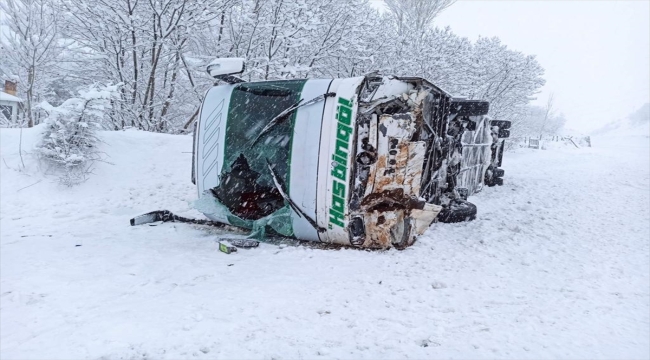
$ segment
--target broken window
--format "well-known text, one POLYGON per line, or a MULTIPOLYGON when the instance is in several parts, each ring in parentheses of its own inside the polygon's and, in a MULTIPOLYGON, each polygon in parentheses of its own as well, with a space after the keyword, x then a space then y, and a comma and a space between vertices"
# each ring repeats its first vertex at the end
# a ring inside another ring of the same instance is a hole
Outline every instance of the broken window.
POLYGON ((231 95, 226 128, 224 166, 221 173, 219 186, 211 190, 212 194, 233 214, 244 220, 257 220, 269 215, 285 206, 283 198, 274 183, 273 175, 267 166, 270 162, 276 175, 285 186, 289 186, 292 137, 295 118, 295 112, 288 113, 283 117, 276 119, 275 124, 262 133, 270 121, 287 109, 298 103, 305 80, 293 80, 242 84, 235 87, 231 95))

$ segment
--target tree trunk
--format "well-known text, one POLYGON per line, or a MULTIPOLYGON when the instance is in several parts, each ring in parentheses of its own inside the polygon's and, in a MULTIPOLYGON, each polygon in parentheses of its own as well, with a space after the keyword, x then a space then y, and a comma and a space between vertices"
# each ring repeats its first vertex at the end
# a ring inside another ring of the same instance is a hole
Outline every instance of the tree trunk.
POLYGON ((35 67, 31 66, 28 71, 28 81, 27 98, 26 113, 28 122, 27 125, 30 128, 34 126, 33 114, 32 111, 33 104, 32 103, 33 97, 34 73, 34 68, 35 67))

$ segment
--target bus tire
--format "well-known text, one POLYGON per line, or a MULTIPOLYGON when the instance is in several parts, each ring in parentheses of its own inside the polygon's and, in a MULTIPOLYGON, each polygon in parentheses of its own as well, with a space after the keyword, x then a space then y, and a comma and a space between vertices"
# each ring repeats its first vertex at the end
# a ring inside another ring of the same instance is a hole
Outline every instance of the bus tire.
POLYGON ((474 220, 476 217, 477 211, 477 207, 473 204, 467 201, 459 200, 454 200, 439 213, 437 218, 439 222, 448 223, 455 223, 474 220))

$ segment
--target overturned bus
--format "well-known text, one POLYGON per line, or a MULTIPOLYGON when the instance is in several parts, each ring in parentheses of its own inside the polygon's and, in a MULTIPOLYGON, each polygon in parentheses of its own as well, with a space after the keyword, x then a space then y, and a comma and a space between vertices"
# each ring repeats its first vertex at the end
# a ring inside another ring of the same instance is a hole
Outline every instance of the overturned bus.
POLYGON ((466 200, 467 196, 481 189, 495 169, 491 120, 485 116, 490 104, 482 101, 455 99, 448 93, 423 78, 372 75, 338 79, 310 79, 245 82, 235 76, 244 70, 244 59, 218 59, 209 64, 208 73, 226 83, 207 90, 195 128, 192 175, 199 197, 194 206, 214 222, 252 229, 254 237, 263 237, 266 232, 299 239, 368 248, 407 247, 435 221, 453 222, 473 219, 477 208, 466 200), (464 151, 463 139, 480 139, 469 146, 479 149, 464 151))

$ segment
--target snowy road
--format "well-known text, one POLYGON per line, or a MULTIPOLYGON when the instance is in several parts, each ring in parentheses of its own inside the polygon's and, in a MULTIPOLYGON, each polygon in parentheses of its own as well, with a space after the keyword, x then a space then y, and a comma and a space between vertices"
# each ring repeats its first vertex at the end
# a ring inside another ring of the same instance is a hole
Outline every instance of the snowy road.
MULTIPOLYGON (((112 165, 99 164, 92 179, 73 189, 62 188, 38 175, 34 159, 25 158, 26 171, 18 172, 18 130, 0 129, 1 157, 5 160, 0 171, 0 355, 3 359, 48 358, 578 358, 650 358, 650 145, 647 137, 597 141, 592 149, 522 150, 505 156, 506 186, 488 189, 471 199, 479 208, 478 220, 463 224, 435 224, 414 246, 403 251, 371 252, 351 250, 328 251, 301 247, 262 244, 258 249, 228 255, 218 252, 214 235, 205 229, 181 224, 129 227, 128 218, 150 210, 169 209, 185 215, 199 216, 187 204, 197 195, 189 180, 191 137, 163 135, 132 131, 102 133, 112 165)), ((23 146, 28 148, 35 138, 35 130, 24 131, 23 146)))

